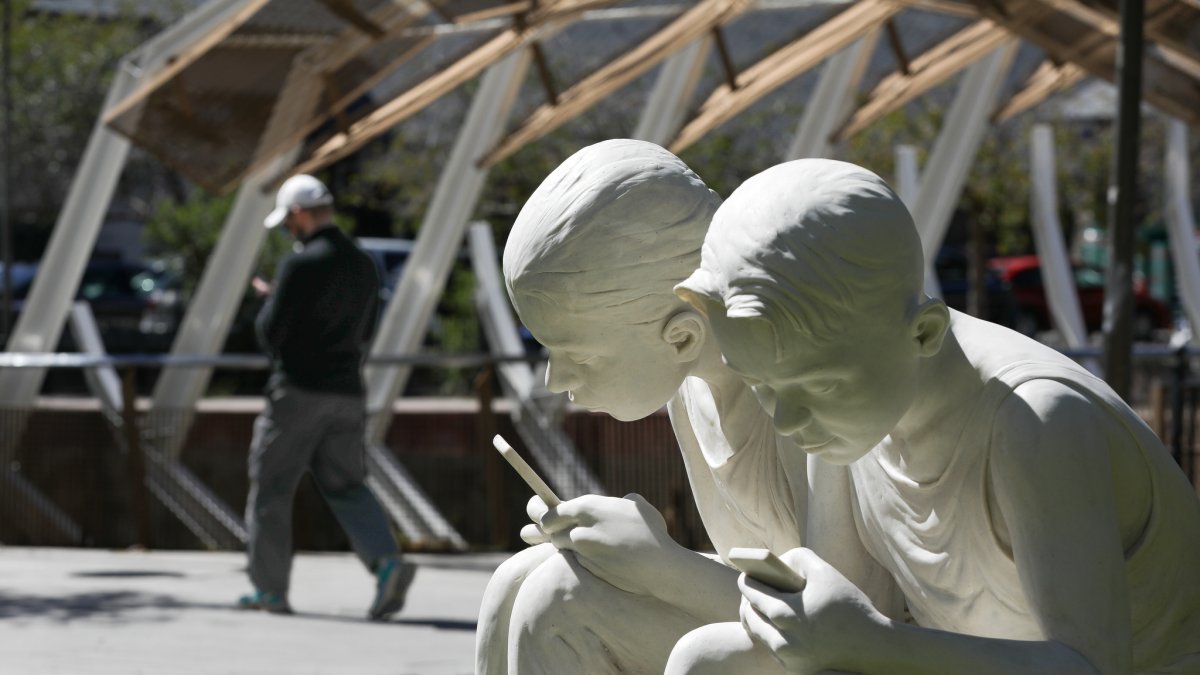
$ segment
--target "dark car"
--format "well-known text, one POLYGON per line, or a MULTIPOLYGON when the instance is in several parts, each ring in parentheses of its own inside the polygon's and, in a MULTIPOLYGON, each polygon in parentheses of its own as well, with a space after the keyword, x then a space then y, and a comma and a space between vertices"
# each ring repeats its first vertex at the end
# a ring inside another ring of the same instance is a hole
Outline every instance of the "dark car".
MULTIPOLYGON (((119 260, 92 260, 86 266, 75 298, 89 302, 106 350, 115 353, 144 352, 159 352, 168 350, 183 315, 180 278, 164 266, 119 260)), ((12 291, 14 315, 21 313, 38 271, 38 265, 33 263, 14 263, 12 271, 13 284, 12 291)), ((68 331, 64 331, 64 342, 59 348, 66 351, 75 351, 75 346, 68 331)), ((3 276, 0 272, 0 290, 3 283, 3 276)))
MULTIPOLYGON (((992 258, 988 265, 1008 287, 1017 306, 1015 329, 1028 335, 1050 328, 1052 324, 1042 278, 1039 258, 1035 255, 992 258)), ((1090 332, 1102 330, 1105 276, 1101 269, 1075 264, 1072 270, 1086 329, 1090 332)), ((1172 319, 1170 308, 1150 295, 1144 283, 1136 283, 1134 289, 1134 337, 1140 340, 1152 339, 1156 331, 1172 328, 1172 319)))

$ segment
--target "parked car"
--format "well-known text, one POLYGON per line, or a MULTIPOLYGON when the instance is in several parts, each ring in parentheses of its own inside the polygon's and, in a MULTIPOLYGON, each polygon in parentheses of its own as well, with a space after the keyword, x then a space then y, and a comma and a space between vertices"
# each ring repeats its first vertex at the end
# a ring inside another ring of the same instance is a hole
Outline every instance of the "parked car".
MULTIPOLYGON (((935 269, 943 299, 949 307, 966 313, 968 302, 968 294, 970 287, 970 271, 967 257, 963 248, 959 246, 945 246, 939 251, 935 265, 935 269)), ((1006 285, 995 271, 986 267, 983 274, 983 284, 984 288, 982 318, 992 322, 1012 327, 1016 312, 1014 300, 1006 285)))
MULTIPOLYGON (((1028 335, 1050 328, 1052 324, 1041 273, 1039 258, 1035 255, 992 258, 988 265, 1007 286, 1016 304, 1017 312, 1013 328, 1028 335)), ((1090 266, 1075 264, 1072 270, 1086 329, 1090 332, 1102 330, 1105 277, 1103 270, 1090 266)), ((1134 337, 1140 340, 1152 339, 1156 331, 1172 328, 1172 314, 1167 306, 1150 295, 1143 280, 1134 284, 1134 337)))
MULTIPOLYGON (((183 316, 180 277, 163 265, 119 260, 92 260, 87 264, 75 297, 89 303, 107 351, 118 353, 167 351, 183 316)), ((22 311, 38 271, 37 263, 15 263, 12 270, 13 284, 12 291, 14 317, 22 311)), ((64 342, 59 346, 62 350, 73 351, 75 347, 68 331, 64 331, 64 342)), ((4 276, 0 274, 0 285, 4 276)))

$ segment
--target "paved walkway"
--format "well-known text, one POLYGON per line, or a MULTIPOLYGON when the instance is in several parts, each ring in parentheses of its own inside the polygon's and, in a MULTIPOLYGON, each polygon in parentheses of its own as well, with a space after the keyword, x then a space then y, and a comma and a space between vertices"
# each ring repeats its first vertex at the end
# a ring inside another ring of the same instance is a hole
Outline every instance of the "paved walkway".
POLYGON ((300 554, 293 569, 291 601, 297 615, 279 616, 233 609, 234 599, 248 589, 242 554, 197 552, 119 552, 98 550, 0 547, 0 675, 266 674, 453 675, 473 672, 473 649, 477 612, 486 582, 504 555, 410 555, 420 566, 405 609, 389 623, 370 623, 363 618, 373 594, 373 580, 351 554, 300 554))

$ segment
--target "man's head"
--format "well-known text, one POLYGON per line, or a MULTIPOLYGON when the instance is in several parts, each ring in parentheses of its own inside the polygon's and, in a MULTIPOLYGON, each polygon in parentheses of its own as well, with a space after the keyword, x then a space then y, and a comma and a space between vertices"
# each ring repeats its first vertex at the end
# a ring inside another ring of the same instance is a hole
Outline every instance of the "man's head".
POLYGON ((282 225, 294 236, 298 238, 308 235, 317 228, 333 221, 333 198, 329 190, 321 181, 310 175, 300 174, 287 179, 280 187, 276 197, 276 208, 264 219, 264 225, 268 228, 274 228, 282 225))
POLYGON ((523 322, 551 354, 546 384, 553 391, 569 391, 577 403, 624 420, 637 419, 656 411, 674 394, 703 340, 703 320, 673 293, 673 287, 696 267, 706 227, 721 200, 681 160, 655 144, 631 140, 610 140, 584 148, 555 168, 527 201, 511 231, 504 250, 503 271, 509 294, 523 322))
POLYGON ((922 292, 924 265, 921 243, 908 210, 881 178, 853 164, 810 158, 782 164, 758 174, 739 187, 719 209, 705 238, 700 269, 677 287, 677 293, 707 314, 726 362, 753 387, 781 433, 793 437, 804 449, 839 463, 852 461, 870 449, 899 421, 915 397, 916 361, 937 353, 949 324, 944 304, 926 299, 922 292))

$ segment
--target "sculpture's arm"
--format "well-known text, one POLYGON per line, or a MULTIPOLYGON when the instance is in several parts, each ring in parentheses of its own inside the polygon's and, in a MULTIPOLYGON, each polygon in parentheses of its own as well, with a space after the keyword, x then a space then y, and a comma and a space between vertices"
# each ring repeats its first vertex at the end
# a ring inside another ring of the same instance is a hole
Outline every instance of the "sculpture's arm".
POLYGON ((990 483, 1007 530, 1024 593, 1047 639, 1042 641, 1003 640, 966 635, 903 624, 886 618, 872 607, 864 595, 833 568, 806 548, 789 552, 784 558, 809 578, 803 593, 781 594, 751 580, 739 580, 745 599, 741 614, 750 633, 772 650, 793 673, 833 668, 862 673, 970 673, 978 675, 997 673, 1131 673, 1131 635, 1123 553, 1110 474, 1108 426, 1089 401, 1066 387, 1052 382, 1037 381, 1025 384, 1000 408, 993 436, 990 483))
POLYGON ((586 495, 549 508, 537 497, 530 499, 528 514, 558 549, 574 551, 581 564, 599 578, 625 591, 655 597, 689 613, 703 623, 734 620, 740 598, 736 584, 737 571, 701 554, 682 547, 670 537, 661 514, 639 495, 632 494, 622 498, 586 495))
POLYGON ((878 610, 888 617, 903 619, 904 599, 891 575, 869 554, 858 535, 854 519, 848 467, 835 465, 812 455, 808 456, 809 502, 805 546, 834 567, 852 583, 864 592, 878 610))

